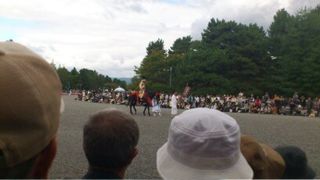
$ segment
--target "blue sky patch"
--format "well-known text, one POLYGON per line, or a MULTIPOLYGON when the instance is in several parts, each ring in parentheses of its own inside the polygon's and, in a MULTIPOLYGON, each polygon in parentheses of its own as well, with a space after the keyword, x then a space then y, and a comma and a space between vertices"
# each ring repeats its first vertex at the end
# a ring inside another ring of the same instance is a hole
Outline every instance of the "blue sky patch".
POLYGON ((34 28, 39 24, 35 23, 37 22, 20 19, 11 18, 0 16, 0 40, 4 41, 6 40, 13 39, 13 40, 16 38, 15 29, 20 28, 34 28))
POLYGON ((3 26, 20 27, 32 27, 36 25, 36 23, 35 22, 21 19, 17 19, 0 16, 0 25, 3 26))
POLYGON ((173 4, 181 4, 185 3, 186 0, 162 0, 165 2, 173 4))

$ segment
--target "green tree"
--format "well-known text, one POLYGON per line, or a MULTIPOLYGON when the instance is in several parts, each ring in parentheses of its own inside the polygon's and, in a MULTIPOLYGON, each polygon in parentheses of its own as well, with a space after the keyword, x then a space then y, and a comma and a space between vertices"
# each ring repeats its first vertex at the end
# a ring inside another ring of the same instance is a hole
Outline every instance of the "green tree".
POLYGON ((136 68, 135 71, 138 77, 139 77, 139 81, 143 78, 147 78, 148 83, 147 84, 148 88, 156 90, 160 90, 167 87, 167 84, 168 80, 166 77, 166 73, 168 69, 166 58, 167 56, 166 52, 164 49, 164 44, 163 40, 159 39, 158 40, 154 42, 150 42, 147 48, 147 53, 146 57, 142 60, 140 67, 136 68))
POLYGON ((193 42, 190 36, 179 38, 172 45, 167 54, 163 47, 163 41, 159 39, 148 44, 147 50, 147 54, 142 61, 139 67, 135 68, 136 75, 133 82, 137 84, 141 78, 147 78, 148 82, 148 88, 167 91, 171 89, 181 91, 187 82, 192 88, 192 92, 196 94, 216 93, 219 94, 230 93, 235 94, 242 91, 248 94, 253 93, 261 96, 265 91, 284 95, 291 96, 294 91, 298 91, 308 95, 320 95, 316 87, 320 87, 320 52, 320 35, 319 31, 320 27, 320 6, 313 9, 303 9, 295 15, 291 15, 284 9, 279 10, 275 15, 272 23, 267 33, 261 27, 256 24, 250 24, 246 25, 232 21, 219 20, 214 18, 210 20, 207 27, 202 34, 202 40, 193 42), (170 73, 172 76, 172 87, 168 89, 170 73), (171 72, 168 70, 172 68, 171 72))
POLYGON ((177 53, 180 54, 184 54, 188 52, 190 46, 192 41, 190 40, 192 40, 191 36, 187 36, 185 37, 179 38, 176 40, 175 41, 169 51, 169 54, 177 53))
POLYGON ((71 70, 70 74, 71 88, 72 89, 76 89, 80 88, 79 85, 79 73, 75 67, 71 70))
POLYGON ((295 15, 290 15, 283 9, 278 11, 274 17, 274 21, 271 25, 269 30, 270 42, 270 51, 275 60, 276 68, 273 74, 276 80, 275 82, 278 86, 277 90, 283 94, 292 95, 296 90, 306 95, 314 96, 318 94, 316 87, 319 85, 319 75, 317 70, 319 67, 319 53, 320 47, 319 43, 320 37, 319 33, 320 26, 319 7, 312 9, 303 9, 295 15))
POLYGON ((165 53, 164 46, 164 41, 161 39, 159 39, 155 41, 151 41, 146 49, 147 50, 147 54, 148 56, 152 54, 153 52, 157 52, 160 51, 161 53, 165 53))
POLYGON ((70 81, 70 73, 65 67, 61 67, 59 66, 56 71, 57 71, 58 74, 62 84, 63 89, 65 90, 69 90, 71 88, 70 81))

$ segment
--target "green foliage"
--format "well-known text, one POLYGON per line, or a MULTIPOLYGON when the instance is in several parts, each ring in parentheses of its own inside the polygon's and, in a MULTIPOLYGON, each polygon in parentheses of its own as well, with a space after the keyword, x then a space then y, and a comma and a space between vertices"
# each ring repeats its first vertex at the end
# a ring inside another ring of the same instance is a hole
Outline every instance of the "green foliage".
POLYGON ((140 78, 138 76, 134 76, 131 80, 131 84, 128 85, 128 89, 133 90, 138 90, 139 82, 140 82, 140 78))
POLYGON ((78 87, 79 83, 79 73, 76 68, 73 68, 70 73, 71 89, 77 89, 81 87, 78 87))
POLYGON ((169 54, 178 53, 187 53, 191 44, 191 40, 192 40, 191 36, 185 36, 187 37, 179 38, 174 42, 172 47, 170 48, 169 53, 169 54))
POLYGON ((60 67, 56 69, 62 83, 63 87, 64 90, 75 89, 83 89, 87 90, 100 89, 108 88, 109 89, 114 89, 119 86, 124 87, 122 88, 127 88, 127 85, 125 81, 122 81, 116 78, 112 79, 110 77, 100 74, 93 70, 86 69, 82 69, 78 72, 76 68, 73 68, 70 72, 64 67, 60 67))
POLYGON ((70 76, 69 72, 66 68, 62 67, 59 67, 57 70, 57 72, 60 78, 63 88, 64 89, 70 89, 70 76))
POLYGON ((274 21, 271 25, 269 30, 270 42, 270 53, 277 58, 275 59, 277 67, 274 72, 274 76, 278 76, 276 83, 279 84, 278 89, 279 92, 289 95, 296 91, 309 96, 314 96, 319 95, 318 89, 320 78, 318 70, 320 66, 320 11, 319 5, 316 9, 304 9, 294 16, 289 15, 285 10, 278 11, 274 18, 274 21))
POLYGON ((140 67, 135 68, 136 76, 133 82, 137 84, 142 77, 147 78, 148 82, 148 88, 155 90, 170 91, 174 89, 181 92, 187 83, 191 86, 193 94, 234 94, 239 92, 239 91, 261 95, 265 92, 275 93, 290 96, 296 91, 302 94, 315 96, 319 94, 317 87, 320 87, 320 7, 313 9, 303 9, 295 15, 291 15, 284 9, 279 10, 275 15, 267 34, 263 29, 256 24, 245 25, 234 21, 230 21, 220 20, 212 18, 208 24, 207 28, 202 32, 202 40, 198 41, 193 41, 190 36, 179 38, 172 45, 167 54, 164 48, 162 39, 149 43, 146 56, 142 61, 140 67), (172 88, 169 83, 170 73, 172 77, 172 88), (172 68, 171 72, 168 70, 172 68))
POLYGON ((158 41, 150 42, 149 44, 147 48, 146 47, 147 53, 147 55, 151 55, 153 52, 162 51, 163 53, 165 52, 164 49, 164 41, 161 39, 156 40, 158 41))

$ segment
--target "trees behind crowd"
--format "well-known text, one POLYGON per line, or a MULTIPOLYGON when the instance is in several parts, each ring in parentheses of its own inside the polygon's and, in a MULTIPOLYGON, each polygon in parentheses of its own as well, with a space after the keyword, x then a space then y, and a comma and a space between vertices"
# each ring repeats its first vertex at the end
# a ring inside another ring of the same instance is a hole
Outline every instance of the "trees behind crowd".
POLYGON ((165 50, 163 40, 159 39, 148 44, 147 50, 147 54, 142 61, 139 67, 135 68, 136 75, 132 80, 133 82, 132 87, 136 87, 141 78, 147 78, 148 82, 148 88, 161 91, 169 91, 174 89, 180 91, 184 88, 187 83, 191 86, 193 94, 237 94, 239 91, 261 95, 266 91, 270 93, 275 93, 290 96, 296 91, 309 96, 315 96, 319 95, 318 87, 320 87, 320 6, 313 9, 307 9, 301 10, 294 15, 290 15, 285 9, 281 9, 275 14, 274 19, 266 33, 262 27, 255 24, 251 24, 247 25, 231 21, 220 20, 212 18, 208 24, 207 28, 203 31, 201 40, 192 40, 191 36, 179 38, 175 41, 169 50, 165 50))
POLYGON ((60 65, 57 69, 54 64, 52 64, 56 70, 59 76, 62 83, 63 87, 64 90, 77 89, 93 90, 102 89, 114 89, 120 86, 124 88, 128 87, 127 86, 126 82, 116 78, 111 78, 107 75, 105 76, 96 72, 96 71, 88 69, 80 69, 79 71, 75 68, 74 68, 70 71, 64 67, 60 67, 60 65))

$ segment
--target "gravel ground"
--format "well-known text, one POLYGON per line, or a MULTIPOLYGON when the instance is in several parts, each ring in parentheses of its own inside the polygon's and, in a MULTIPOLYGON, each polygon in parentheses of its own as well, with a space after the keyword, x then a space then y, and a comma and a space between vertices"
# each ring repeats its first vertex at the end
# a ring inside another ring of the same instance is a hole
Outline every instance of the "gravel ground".
MULTIPOLYGON (((300 147, 306 152, 310 164, 315 170, 320 178, 320 124, 320 118, 312 118, 287 116, 231 113, 230 115, 234 117, 240 125, 241 133, 252 135, 261 141, 270 144, 271 146, 288 145, 295 145, 300 147)), ((85 122, 88 118, 90 114, 99 110, 106 108, 116 108, 128 112, 128 107, 121 105, 98 104, 94 103, 74 101, 74 97, 64 96, 66 108, 62 116, 58 136, 59 143, 57 156, 50 173, 50 178, 81 178, 85 173, 87 168, 87 164, 82 147, 82 129, 85 122)), ((142 109, 138 106, 138 114, 134 116, 140 128, 140 138, 138 147, 139 151, 139 155, 132 163, 127 172, 126 177, 132 179, 152 179, 159 178, 156 168, 156 152, 159 147, 166 142, 168 128, 170 124, 170 113, 169 109, 162 109, 162 117, 150 117, 142 115, 142 109)))

